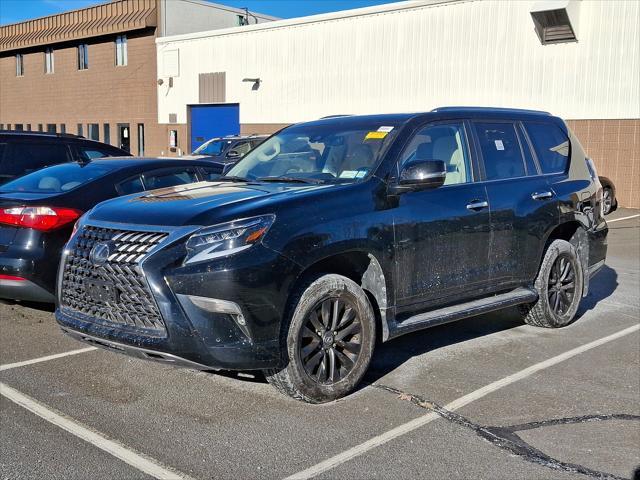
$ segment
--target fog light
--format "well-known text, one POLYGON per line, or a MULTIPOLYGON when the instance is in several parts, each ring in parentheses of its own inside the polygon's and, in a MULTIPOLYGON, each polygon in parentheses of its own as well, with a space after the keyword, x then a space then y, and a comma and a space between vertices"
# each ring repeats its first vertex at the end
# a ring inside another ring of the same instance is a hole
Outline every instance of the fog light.
POLYGON ((188 296, 189 300, 196 306, 204 310, 214 313, 220 313, 233 316, 235 321, 240 325, 244 326, 246 325, 246 321, 238 304, 233 302, 205 297, 195 296, 188 296))

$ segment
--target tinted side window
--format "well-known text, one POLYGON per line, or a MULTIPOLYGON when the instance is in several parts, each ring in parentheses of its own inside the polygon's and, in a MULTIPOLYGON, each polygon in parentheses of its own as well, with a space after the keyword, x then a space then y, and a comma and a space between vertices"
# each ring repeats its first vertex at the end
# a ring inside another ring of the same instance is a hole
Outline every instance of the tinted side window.
POLYGON ((515 129, 515 125, 511 123, 497 123, 477 122, 475 126, 481 149, 484 162, 485 171, 487 180, 491 180, 511 178, 525 176, 526 172, 519 140, 515 129))
POLYGON ((537 156, 543 173, 563 173, 567 169, 570 151, 570 145, 568 137, 561 129, 554 125, 541 123, 529 122, 525 122, 524 124, 537 156))
POLYGON ((157 173, 145 174, 144 179, 145 186, 148 190, 152 189, 163 188, 183 184, 192 183, 198 181, 196 173, 192 170, 182 169, 175 169, 177 170, 163 171, 157 173))
POLYGON ((406 148, 402 156, 401 164, 415 160, 443 160, 447 169, 445 185, 465 183, 471 181, 471 173, 469 160, 462 123, 441 124, 429 125, 419 130, 406 148))
POLYGON ((104 157, 112 156, 112 154, 108 151, 91 147, 77 146, 78 154, 82 160, 91 160, 104 157))
POLYGON ((37 143, 12 143, 10 146, 10 160, 3 163, 3 170, 7 169, 8 173, 15 175, 19 175, 40 169, 45 166, 58 164, 69 161, 67 148, 65 144, 61 143, 37 143))
POLYGON ((210 168, 206 167, 202 169, 203 171, 203 176, 205 181, 209 181, 217 179, 222 175, 222 170, 218 168, 210 168))
POLYGON ((136 176, 122 182, 116 186, 117 191, 122 195, 126 195, 140 192, 144 190, 144 186, 141 180, 140 176, 136 176))

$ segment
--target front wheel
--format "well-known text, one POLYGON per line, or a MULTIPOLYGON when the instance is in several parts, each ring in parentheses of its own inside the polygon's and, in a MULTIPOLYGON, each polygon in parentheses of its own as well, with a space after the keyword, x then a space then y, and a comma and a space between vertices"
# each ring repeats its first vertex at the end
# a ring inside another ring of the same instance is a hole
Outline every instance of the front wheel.
POLYGON ((268 382, 283 393, 296 399, 314 403, 321 403, 337 399, 351 392, 361 380, 370 363, 375 343, 375 316, 369 300, 363 290, 353 281, 340 275, 328 274, 318 278, 296 294, 293 300, 295 307, 282 336, 285 368, 264 371, 268 382))
POLYGON ((531 325, 550 328, 556 328, 568 325, 573 319, 579 306, 583 290, 583 270, 576 249, 568 242, 564 240, 555 240, 547 248, 534 285, 539 297, 535 303, 521 306, 525 322, 531 325))

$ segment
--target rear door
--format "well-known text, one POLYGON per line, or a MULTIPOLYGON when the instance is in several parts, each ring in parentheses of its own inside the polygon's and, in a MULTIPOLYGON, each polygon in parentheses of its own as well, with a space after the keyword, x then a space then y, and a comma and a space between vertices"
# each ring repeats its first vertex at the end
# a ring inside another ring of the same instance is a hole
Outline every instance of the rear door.
POLYGON ((508 288, 528 283, 534 279, 537 273, 541 246, 549 229, 557 224, 559 215, 557 199, 545 176, 540 174, 519 122, 498 120, 472 121, 477 144, 482 160, 484 184, 486 188, 491 209, 491 259, 492 279, 498 288, 508 288))

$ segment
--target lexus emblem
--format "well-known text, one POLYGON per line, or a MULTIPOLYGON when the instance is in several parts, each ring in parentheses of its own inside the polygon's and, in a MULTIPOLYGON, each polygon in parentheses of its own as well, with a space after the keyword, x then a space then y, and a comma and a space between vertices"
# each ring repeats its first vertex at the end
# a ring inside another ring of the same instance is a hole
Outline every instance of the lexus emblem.
POLYGON ((103 265, 108 259, 110 252, 109 244, 105 243, 96 243, 92 248, 89 254, 89 258, 92 263, 97 266, 103 265))

